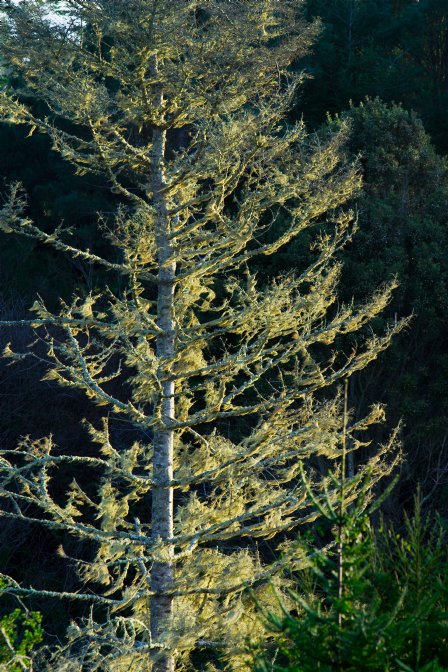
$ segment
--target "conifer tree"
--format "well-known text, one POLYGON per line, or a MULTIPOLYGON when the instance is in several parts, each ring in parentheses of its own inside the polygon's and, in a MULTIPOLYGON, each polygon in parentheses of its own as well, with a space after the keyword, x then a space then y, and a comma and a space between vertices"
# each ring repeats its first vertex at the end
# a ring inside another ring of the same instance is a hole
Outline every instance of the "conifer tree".
MULTIPOLYGON (((340 462, 334 465, 327 478, 333 487, 327 486, 324 493, 315 493, 307 475, 302 470, 302 479, 315 508, 320 513, 328 548, 310 557, 309 571, 313 580, 311 590, 299 573, 298 590, 289 592, 289 604, 280 598, 280 611, 262 613, 267 630, 275 637, 269 650, 262 641, 261 650, 255 651, 255 669, 259 672, 310 672, 317 669, 327 672, 338 672, 362 670, 390 671, 388 654, 395 644, 393 636, 396 632, 395 616, 400 606, 401 594, 389 612, 381 613, 381 604, 368 571, 374 559, 374 542, 370 527, 370 516, 386 498, 394 484, 390 482, 381 497, 374 497, 374 486, 381 477, 392 473, 400 460, 394 449, 399 431, 397 427, 390 440, 351 476, 347 458, 363 444, 348 445, 348 385, 346 380, 340 462), (383 464, 380 473, 374 466, 379 459, 383 464), (329 494, 334 487, 338 492, 336 499, 329 494)), ((310 545, 300 538, 297 547, 310 545)))
MULTIPOLYGON (((101 288, 62 305, 55 315, 39 299, 31 322, 47 345, 48 379, 81 389, 97 404, 106 408, 103 425, 87 427, 98 452, 66 454, 49 439, 22 441, 17 452, 0 451, 2 514, 70 533, 90 543, 96 556, 77 564, 90 589, 73 593, 34 590, 8 579, 10 592, 84 601, 91 605, 90 617, 72 627, 67 652, 78 656, 80 669, 169 671, 184 663, 193 649, 226 643, 231 648, 253 628, 243 590, 250 583, 264 602, 266 581, 275 581, 286 564, 300 564, 283 533, 316 517, 298 474, 306 459, 317 456, 336 457, 341 429, 338 398, 314 400, 312 395, 365 366, 386 347, 400 323, 381 337, 371 336, 345 354, 330 348, 340 336, 358 331, 385 307, 394 286, 386 286, 360 308, 335 304, 339 267, 333 256, 354 233, 351 215, 337 210, 360 187, 356 167, 340 165, 338 153, 345 129, 324 142, 308 136, 302 123, 287 125, 285 119, 301 80, 288 69, 312 42, 317 26, 303 23, 295 0, 207 0, 67 0, 69 19, 53 25, 38 0, 5 6, 0 38, 5 57, 22 84, 16 93, 4 89, 0 99, 1 118, 50 136, 54 148, 81 173, 105 175, 122 203, 114 215, 102 214, 102 229, 112 248, 108 257, 70 243, 70 231, 60 225, 51 233, 39 229, 27 216, 25 196, 14 186, 0 213, 1 230, 28 237, 110 273, 101 288), (251 270, 251 259, 272 254, 325 216, 333 223, 332 234, 317 236, 314 262, 301 272, 260 283, 251 270), (131 445, 115 445, 108 418, 119 417, 139 436, 131 445), (54 492, 60 468, 80 469, 63 499, 54 492), (257 551, 257 542, 267 539, 274 547, 283 541, 282 558, 257 551), (44 102, 49 113, 38 115, 31 104, 36 99, 44 102), (90 469, 91 477, 85 486, 82 476, 90 469)), ((7 350, 8 357, 41 356, 7 350)))
POLYGON ((263 612, 262 618, 271 637, 254 646, 254 671, 263 672, 313 672, 317 669, 327 672, 412 672, 446 672, 448 663, 447 642, 448 624, 446 614, 447 596, 446 530, 441 519, 422 517, 420 493, 415 498, 415 512, 412 518, 404 514, 405 523, 399 534, 394 527, 381 526, 375 532, 370 525, 369 514, 380 505, 381 498, 372 501, 372 490, 368 463, 358 473, 358 478, 364 481, 356 501, 349 506, 347 498, 355 481, 346 479, 340 471, 331 473, 341 486, 341 498, 339 507, 319 496, 315 504, 330 529, 326 531, 332 540, 330 552, 315 554, 310 560, 309 574, 301 571, 294 591, 289 591, 288 599, 280 598, 276 612, 263 612))

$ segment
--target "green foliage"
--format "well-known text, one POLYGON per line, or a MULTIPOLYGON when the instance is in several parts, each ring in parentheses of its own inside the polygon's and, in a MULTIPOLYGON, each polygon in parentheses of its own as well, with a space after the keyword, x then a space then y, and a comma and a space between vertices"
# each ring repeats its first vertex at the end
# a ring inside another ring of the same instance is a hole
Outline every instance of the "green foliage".
POLYGON ((399 102, 419 113, 440 150, 448 150, 446 109, 448 98, 448 33, 446 29, 448 18, 448 7, 445 0, 375 0, 367 2, 360 0, 309 0, 306 4, 309 17, 321 16, 323 29, 313 57, 309 62, 309 69, 313 76, 307 85, 305 95, 299 105, 299 111, 311 122, 320 124, 327 112, 336 113, 348 107, 350 100, 357 104, 367 96, 378 96, 389 102, 399 102))
POLYGON ((404 629, 406 637, 397 653, 401 663, 414 670, 437 669, 448 669, 448 557, 446 528, 441 520, 433 515, 422 516, 421 497, 419 493, 415 498, 414 513, 412 517, 405 514, 403 529, 398 532, 393 526, 382 525, 377 536, 375 551, 375 574, 376 588, 382 599, 382 608, 385 613, 391 612, 392 604, 402 595, 400 610, 397 615, 395 630, 398 634, 404 629))
MULTIPOLYGON (((444 346, 448 338, 445 310, 448 290, 448 277, 446 212, 448 208, 448 161, 436 152, 418 116, 398 106, 369 99, 341 115, 344 122, 350 121, 352 131, 348 145, 350 155, 361 155, 364 180, 363 192, 356 202, 359 228, 355 244, 343 254, 344 266, 339 295, 345 300, 360 299, 370 294, 379 277, 397 276, 401 284, 384 316, 413 314, 412 329, 400 335, 389 351, 367 371, 352 382, 351 395, 361 413, 371 402, 380 400, 387 404, 388 418, 392 425, 404 419, 403 441, 408 458, 407 477, 415 484, 419 480, 424 481, 424 497, 441 479, 440 460, 445 461, 444 452, 448 414, 448 397, 446 383, 448 363, 444 346), (387 375, 388 385, 383 384, 387 375)), ((440 504, 444 489, 436 487, 435 493, 440 504)))
POLYGON ((369 523, 369 512, 359 501, 346 510, 342 527, 330 510, 326 517, 334 545, 333 550, 316 557, 311 569, 312 583, 309 576, 299 576, 298 591, 290 593, 291 603, 281 605, 281 613, 265 613, 263 619, 272 639, 267 649, 264 641, 256 655, 255 668, 258 672, 309 672, 317 670, 324 672, 360 672, 366 670, 373 672, 445 672, 448 668, 448 572, 446 535, 440 522, 422 518, 420 498, 416 496, 414 517, 406 517, 403 532, 397 533, 392 526, 383 526, 374 533, 369 523), (338 577, 338 564, 341 559, 343 572, 338 577), (343 546, 338 546, 343 530, 343 546))
MULTIPOLYGON (((33 650, 43 639, 43 631, 41 626, 42 616, 40 612, 32 611, 31 612, 23 608, 17 608, 12 611, 0 617, 0 671, 11 672, 19 672, 30 669, 30 660, 29 655, 33 650)), ((0 590, 6 587, 5 582, 0 579, 0 590)))
POLYGON ((448 164, 446 159, 437 154, 420 120, 415 114, 395 105, 388 105, 377 99, 368 99, 356 107, 352 106, 340 116, 352 126, 348 146, 351 155, 361 155, 364 180, 363 192, 357 200, 359 215, 359 232, 356 245, 345 258, 346 272, 346 287, 354 288, 358 297, 369 292, 376 277, 383 272, 385 276, 395 274, 400 277, 401 286, 392 309, 401 311, 411 308, 433 323, 437 318, 439 296, 446 293, 446 267, 443 263, 443 250, 445 239, 444 215, 448 202, 448 164), (382 245, 382 255, 373 254, 382 245), (435 291, 428 297, 428 286, 435 291))

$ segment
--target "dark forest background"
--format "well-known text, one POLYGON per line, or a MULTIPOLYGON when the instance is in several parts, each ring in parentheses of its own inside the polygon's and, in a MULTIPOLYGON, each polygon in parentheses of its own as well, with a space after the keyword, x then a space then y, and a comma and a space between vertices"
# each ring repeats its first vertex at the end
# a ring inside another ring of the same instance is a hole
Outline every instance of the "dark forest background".
MULTIPOLYGON (((290 117, 303 119, 313 132, 325 134, 328 128, 348 121, 351 129, 344 151, 348 159, 360 158, 364 177, 364 190, 352 206, 358 213, 359 232, 343 254, 344 269, 340 289, 340 301, 363 301, 381 282, 397 276, 401 285, 382 320, 414 314, 411 326, 376 363, 350 380, 349 404, 361 417, 372 403, 379 401, 387 406, 387 423, 373 439, 380 440, 403 418, 402 440, 405 458, 399 483, 383 506, 385 515, 400 525, 399 512, 411 508, 418 483, 421 487, 423 507, 440 513, 448 521, 448 45, 448 2, 437 0, 307 0, 305 11, 308 18, 321 17, 321 33, 311 53, 296 66, 308 74, 290 117)), ((21 181, 29 197, 29 215, 47 232, 61 221, 74 229, 74 238, 94 252, 98 251, 97 212, 112 212, 118 205, 107 184, 94 176, 79 177, 55 154, 44 136, 26 137, 27 131, 18 127, 0 126, 0 191, 5 191, 10 182, 21 181)), ((52 433, 57 444, 75 448, 88 440, 78 420, 96 413, 80 393, 55 386, 51 381, 40 382, 46 368, 30 360, 11 366, 0 362, 0 441, 4 447, 14 447, 21 435, 36 438, 52 433)), ((91 266, 72 261, 38 243, 0 234, 0 318, 23 319, 38 293, 50 307, 79 288, 92 289, 99 280, 91 266)), ((70 576, 62 576, 56 550, 63 540, 68 555, 72 542, 48 531, 3 522, 0 534, 0 565, 6 573, 12 565, 25 583, 41 587, 73 588, 70 576)), ((309 252, 307 238, 301 237, 259 269, 262 276, 301 267, 309 252)), ((51 604, 51 614, 44 615, 55 635, 62 634, 71 615, 69 605, 51 604)), ((32 342, 36 335, 22 329, 3 330, 0 335, 1 349, 10 341, 23 345, 32 342)), ((72 549, 75 556, 83 549, 72 549)))

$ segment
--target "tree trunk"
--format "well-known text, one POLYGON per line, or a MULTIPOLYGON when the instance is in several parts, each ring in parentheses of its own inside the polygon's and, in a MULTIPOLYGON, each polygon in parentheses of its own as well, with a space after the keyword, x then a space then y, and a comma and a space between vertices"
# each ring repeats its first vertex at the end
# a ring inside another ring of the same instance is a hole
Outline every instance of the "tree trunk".
MULTIPOLYGON (((158 281, 157 324, 164 331, 157 339, 156 349, 159 360, 159 379, 165 379, 161 387, 161 421, 154 434, 152 509, 152 542, 163 541, 173 536, 173 491, 171 484, 173 477, 173 430, 168 427, 174 416, 174 382, 166 380, 167 372, 164 364, 165 358, 170 358, 174 352, 175 326, 173 305, 176 264, 169 261, 171 254, 171 246, 169 240, 170 225, 163 188, 165 184, 164 165, 165 161, 166 131, 156 128, 153 132, 151 187, 156 218, 156 240, 159 266, 158 281)), ((154 562, 151 571, 151 590, 154 594, 150 601, 150 628, 153 645, 160 643, 171 619, 173 598, 165 593, 172 588, 174 576, 173 564, 170 558, 175 550, 170 547, 166 560, 154 562)), ((154 672, 174 672, 174 658, 170 653, 155 649, 152 655, 154 672)), ((160 107, 163 102, 163 95, 160 87, 155 96, 155 107, 160 107)), ((154 74, 157 74, 157 63, 154 62, 154 74)))

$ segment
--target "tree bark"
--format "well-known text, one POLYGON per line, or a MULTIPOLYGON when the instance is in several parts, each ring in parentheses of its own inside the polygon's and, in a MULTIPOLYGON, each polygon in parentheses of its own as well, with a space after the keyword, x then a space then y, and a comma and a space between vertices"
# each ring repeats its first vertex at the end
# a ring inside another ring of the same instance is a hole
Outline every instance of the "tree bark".
MULTIPOLYGON (((174 432, 169 426, 175 415, 174 399, 175 383, 167 379, 166 360, 173 355, 175 339, 175 323, 173 306, 176 266, 170 259, 172 250, 169 240, 170 225, 165 197, 163 191, 165 184, 165 169, 166 131, 155 127, 153 134, 151 183, 152 201, 155 212, 156 241, 159 267, 158 280, 157 324, 164 331, 157 339, 156 350, 159 361, 158 378, 162 380, 160 405, 161 416, 160 423, 154 433, 153 479, 152 502, 152 542, 165 541, 173 536, 173 489, 171 484, 173 477, 173 448, 174 432)), ((173 549, 169 547, 166 560, 153 562, 151 573, 151 590, 153 594, 150 600, 150 628, 153 646, 163 641, 163 635, 171 619, 173 598, 166 593, 173 587, 174 571, 172 559, 173 549)), ((174 672, 174 658, 172 654, 156 648, 152 654, 154 672, 174 672)), ((163 105, 163 92, 159 86, 154 101, 156 107, 163 105)), ((157 75, 157 62, 154 62, 154 75, 157 75)))

